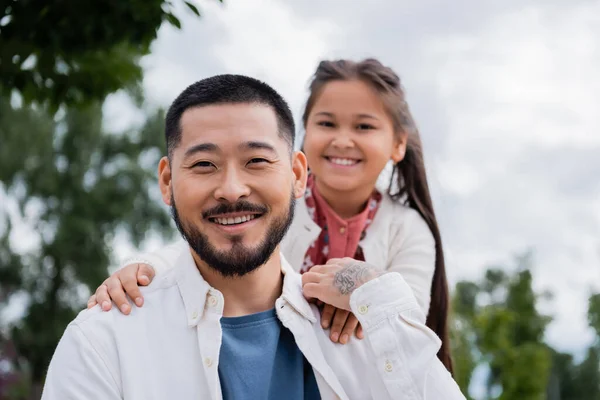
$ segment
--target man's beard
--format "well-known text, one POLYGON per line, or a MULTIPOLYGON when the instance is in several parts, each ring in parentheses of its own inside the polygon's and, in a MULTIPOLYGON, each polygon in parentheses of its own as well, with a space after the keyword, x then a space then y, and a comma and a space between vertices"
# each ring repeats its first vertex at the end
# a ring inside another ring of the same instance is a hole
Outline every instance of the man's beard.
MULTIPOLYGON (((234 235, 231 239, 232 246, 229 250, 223 251, 216 249, 205 234, 199 231, 197 227, 182 220, 179 216, 172 191, 171 195, 171 213, 178 230, 190 246, 205 263, 225 277, 241 277, 255 270, 266 263, 287 232, 293 220, 295 208, 295 199, 292 191, 288 211, 283 215, 274 219, 269 226, 262 242, 254 248, 249 248, 242 243, 243 237, 234 235)), ((233 204, 222 204, 202 214, 205 220, 212 215, 245 211, 252 212, 262 211, 262 218, 266 218, 268 211, 266 207, 253 204, 243 200, 241 200, 233 204)))

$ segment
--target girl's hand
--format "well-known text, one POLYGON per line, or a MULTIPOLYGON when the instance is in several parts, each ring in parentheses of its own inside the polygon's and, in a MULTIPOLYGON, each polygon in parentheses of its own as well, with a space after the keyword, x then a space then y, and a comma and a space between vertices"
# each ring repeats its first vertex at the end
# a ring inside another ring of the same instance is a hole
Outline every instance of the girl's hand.
POLYGON ((138 286, 148 286, 155 276, 154 269, 148 264, 137 264, 131 264, 117 271, 103 282, 97 289, 94 295, 89 298, 87 306, 88 309, 100 303, 102 311, 109 311, 112 306, 111 300, 114 301, 121 312, 126 315, 130 313, 131 307, 127 299, 126 294, 131 298, 138 307, 143 306, 143 298, 138 286))
POLYGON ((376 278, 382 274, 382 271, 365 262, 355 260, 351 258, 344 258, 342 259, 332 259, 328 261, 326 265, 320 265, 314 266, 307 272, 302 275, 303 290, 305 297, 311 299, 313 298, 343 310, 350 311, 350 297, 354 290, 371 280, 376 278))
POLYGON ((362 329, 357 319, 353 314, 346 310, 338 309, 333 306, 328 304, 324 304, 321 313, 321 324, 324 329, 331 327, 330 339, 336 343, 346 344, 355 332, 358 339, 363 339, 364 337, 362 329))

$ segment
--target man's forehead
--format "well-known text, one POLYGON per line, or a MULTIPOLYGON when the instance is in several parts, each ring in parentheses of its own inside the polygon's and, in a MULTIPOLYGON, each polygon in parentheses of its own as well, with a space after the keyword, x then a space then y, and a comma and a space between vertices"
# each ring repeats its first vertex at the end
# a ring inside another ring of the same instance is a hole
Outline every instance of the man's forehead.
POLYGON ((192 130, 229 129, 246 129, 259 128, 277 133, 278 127, 276 112, 269 106, 260 104, 234 103, 209 105, 189 108, 183 114, 181 118, 181 131, 192 130))
POLYGON ((279 128, 275 113, 270 107, 258 104, 222 104, 191 108, 185 111, 181 119, 181 127, 182 135, 181 146, 186 154, 190 154, 190 148, 199 146, 204 151, 214 151, 226 148, 238 150, 263 149, 276 151, 280 147, 285 144, 279 133, 279 128))

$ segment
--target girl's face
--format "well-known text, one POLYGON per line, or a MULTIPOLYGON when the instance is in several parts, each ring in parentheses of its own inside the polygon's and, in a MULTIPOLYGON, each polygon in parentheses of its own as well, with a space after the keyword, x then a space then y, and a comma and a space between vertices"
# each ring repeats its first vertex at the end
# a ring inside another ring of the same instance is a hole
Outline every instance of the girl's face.
POLYGON ((333 81, 326 84, 317 98, 308 117, 304 142, 304 151, 307 157, 310 170, 317 178, 319 183, 336 192, 349 192, 369 188, 373 189, 380 173, 390 159, 396 162, 402 161, 406 145, 405 135, 395 135, 393 121, 389 116, 377 92, 365 82, 358 80, 349 81, 333 81))

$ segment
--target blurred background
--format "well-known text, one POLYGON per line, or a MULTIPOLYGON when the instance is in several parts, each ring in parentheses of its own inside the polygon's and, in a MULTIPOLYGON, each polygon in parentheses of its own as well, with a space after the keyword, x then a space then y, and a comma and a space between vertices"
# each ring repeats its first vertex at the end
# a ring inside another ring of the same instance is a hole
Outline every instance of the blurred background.
POLYGON ((453 294, 452 337, 457 381, 471 399, 600 399, 600 205, 600 0, 416 1, 360 0, 210 0, 200 1, 128 0, 104 2, 0 0, 0 399, 38 399, 49 360, 65 327, 84 306, 89 293, 136 248, 152 249, 172 239, 174 230, 156 187, 156 164, 163 151, 163 110, 188 85, 209 75, 240 72, 266 81, 283 94, 299 118, 307 95, 307 83, 320 59, 376 57, 400 74, 424 141, 426 163, 443 236, 453 294))

